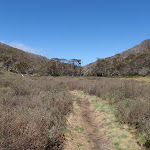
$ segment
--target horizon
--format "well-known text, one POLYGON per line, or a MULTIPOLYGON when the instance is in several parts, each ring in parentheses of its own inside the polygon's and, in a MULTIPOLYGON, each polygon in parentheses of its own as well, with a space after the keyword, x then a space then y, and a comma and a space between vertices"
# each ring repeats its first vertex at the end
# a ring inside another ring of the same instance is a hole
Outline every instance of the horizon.
POLYGON ((1 14, 0 42, 4 43, 13 47, 49 58, 81 59, 83 63, 83 66, 91 63, 97 60, 97 58, 105 58, 110 57, 129 49, 135 46, 145 40, 150 38, 150 24, 149 17, 150 13, 149 9, 150 1, 146 0, 142 4, 142 0, 133 0, 132 2, 128 0, 120 2, 119 0, 113 0, 115 1, 107 0, 106 1, 100 0, 93 0, 95 1, 87 0, 81 0, 71 1, 67 0, 61 1, 59 0, 55 1, 51 0, 51 1, 46 0, 42 1, 38 0, 39 1, 31 0, 33 1, 26 0, 18 1, 20 0, 15 0, 11 2, 8 0, 1 2, 0 8, 1 14))

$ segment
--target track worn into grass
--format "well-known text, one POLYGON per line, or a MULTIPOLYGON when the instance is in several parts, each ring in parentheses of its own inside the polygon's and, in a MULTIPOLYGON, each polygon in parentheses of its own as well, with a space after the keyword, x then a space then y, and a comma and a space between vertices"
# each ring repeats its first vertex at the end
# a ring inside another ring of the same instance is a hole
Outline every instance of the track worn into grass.
POLYGON ((94 107, 90 102, 89 100, 82 97, 76 92, 72 92, 75 96, 76 97, 76 101, 74 103, 74 112, 68 118, 68 123, 67 121, 68 127, 67 126, 68 133, 66 134, 66 138, 65 149, 68 150, 74 150, 78 149, 85 150, 113 150, 111 143, 105 135, 105 129, 104 131, 102 125, 100 122, 99 113, 95 111, 94 107))
POLYGON ((115 150, 113 149, 120 150, 139 150, 143 149, 137 144, 137 139, 136 139, 134 134, 131 134, 127 125, 120 125, 115 116, 113 113, 113 108, 105 102, 102 100, 94 96, 91 96, 80 91, 74 91, 71 93, 75 96, 74 107, 73 113, 69 115, 66 129, 64 130, 66 138, 66 140, 64 148, 66 150, 115 150))

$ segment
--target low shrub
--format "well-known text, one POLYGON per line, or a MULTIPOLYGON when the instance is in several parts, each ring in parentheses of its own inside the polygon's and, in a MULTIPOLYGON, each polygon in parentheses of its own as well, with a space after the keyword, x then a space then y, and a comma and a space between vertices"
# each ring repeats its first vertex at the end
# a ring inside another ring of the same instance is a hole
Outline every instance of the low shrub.
POLYGON ((129 125, 134 125, 140 132, 146 136, 148 142, 150 139, 150 108, 150 84, 147 82, 140 82, 132 79, 128 80, 116 78, 112 78, 90 77, 85 78, 81 77, 82 78, 73 78, 63 79, 64 82, 69 86, 71 90, 81 90, 85 92, 102 98, 103 99, 107 100, 110 104, 115 105, 117 106, 117 110, 116 113, 117 117, 119 117, 121 122, 124 123, 131 124, 129 125))
POLYGON ((62 149, 62 144, 63 136, 60 131, 61 128, 65 126, 66 115, 71 111, 72 105, 72 97, 66 87, 61 81, 57 81, 56 79, 43 77, 37 78, 27 78, 29 77, 23 78, 14 77, 10 78, 4 77, 0 79, 0 123, 0 149, 6 150, 35 149, 39 150, 44 149, 48 150, 57 149, 62 149))

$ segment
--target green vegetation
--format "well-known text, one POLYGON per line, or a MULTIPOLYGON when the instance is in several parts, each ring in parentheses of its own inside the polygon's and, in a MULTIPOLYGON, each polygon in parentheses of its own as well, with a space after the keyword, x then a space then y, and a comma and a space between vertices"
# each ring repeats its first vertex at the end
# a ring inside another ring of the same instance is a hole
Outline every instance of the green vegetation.
POLYGON ((25 74, 27 70, 28 66, 27 63, 24 62, 20 62, 15 64, 15 69, 19 72, 25 74))
POLYGON ((8 77, 17 76, 21 76, 19 74, 7 71, 5 69, 1 68, 0 69, 0 77, 8 77))
POLYGON ((79 147, 83 146, 83 144, 81 143, 77 143, 78 148, 79 147))

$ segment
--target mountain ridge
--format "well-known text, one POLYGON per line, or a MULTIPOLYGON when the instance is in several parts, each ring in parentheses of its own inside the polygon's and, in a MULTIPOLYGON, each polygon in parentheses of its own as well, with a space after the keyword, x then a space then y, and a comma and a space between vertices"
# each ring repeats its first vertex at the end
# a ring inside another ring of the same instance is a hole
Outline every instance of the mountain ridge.
POLYGON ((77 59, 73 59, 69 60, 56 58, 49 59, 43 56, 27 52, 24 51, 2 43, 0 43, 0 67, 2 67, 8 70, 9 71, 19 73, 35 75, 55 75, 53 76, 60 75, 77 75, 81 74, 81 60, 77 59))
POLYGON ((150 39, 146 39, 148 40, 145 40, 139 44, 135 46, 134 47, 124 51, 120 53, 119 54, 123 56, 125 59, 127 57, 131 54, 143 53, 147 51, 148 49, 150 52, 150 39))
POLYGON ((68 60, 64 59, 55 58, 49 59, 43 56, 38 55, 27 52, 2 43, 0 43, 0 67, 3 67, 10 71, 20 73, 30 74, 45 75, 75 75, 96 76, 119 76, 123 75, 127 76, 132 75, 150 75, 150 39, 147 39, 134 47, 113 56, 101 59, 99 59, 95 62, 87 65, 83 67, 81 67, 81 60, 75 59, 68 60))
POLYGON ((103 76, 107 76, 126 75, 149 75, 150 73, 150 39, 148 39, 144 41, 137 45, 132 48, 131 48, 113 56, 101 59, 98 59, 96 62, 86 65, 84 68, 85 75, 103 76))

